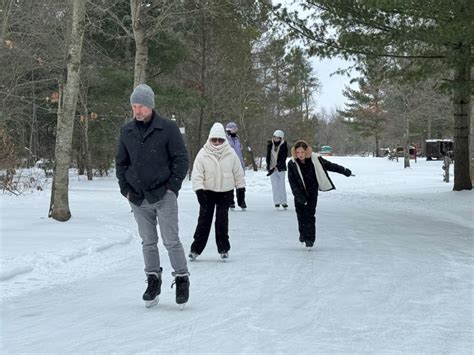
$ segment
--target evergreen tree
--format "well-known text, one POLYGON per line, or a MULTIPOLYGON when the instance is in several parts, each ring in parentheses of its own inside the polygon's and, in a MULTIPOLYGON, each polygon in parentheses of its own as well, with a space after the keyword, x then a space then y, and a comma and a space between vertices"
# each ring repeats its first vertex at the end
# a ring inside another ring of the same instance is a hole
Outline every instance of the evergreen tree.
POLYGON ((302 19, 297 12, 290 13, 285 9, 277 9, 276 14, 289 25, 293 34, 307 40, 311 53, 331 57, 337 55, 359 59, 376 57, 403 58, 407 60, 404 66, 395 60, 391 69, 406 80, 417 80, 423 77, 429 77, 442 70, 448 69, 452 74, 446 79, 447 86, 453 91, 452 100, 454 115, 455 163, 454 190, 473 189, 470 174, 469 143, 469 132, 471 105, 471 95, 473 87, 471 75, 472 55, 472 47, 474 39, 474 23, 472 19, 474 12, 474 2, 470 0, 447 1, 443 0, 420 1, 410 0, 403 1, 391 0, 376 1, 370 0, 347 1, 343 0, 308 0, 301 3, 306 13, 310 13, 308 19, 302 19))
POLYGON ((379 157, 379 141, 384 130, 385 123, 387 118, 386 112, 384 109, 384 103, 385 93, 381 82, 373 74, 379 70, 377 64, 371 64, 362 70, 363 76, 355 80, 358 83, 359 89, 353 89, 347 86, 343 94, 349 101, 346 105, 347 109, 338 111, 342 117, 346 118, 346 123, 353 129, 364 137, 374 137, 375 143, 375 155, 379 157))

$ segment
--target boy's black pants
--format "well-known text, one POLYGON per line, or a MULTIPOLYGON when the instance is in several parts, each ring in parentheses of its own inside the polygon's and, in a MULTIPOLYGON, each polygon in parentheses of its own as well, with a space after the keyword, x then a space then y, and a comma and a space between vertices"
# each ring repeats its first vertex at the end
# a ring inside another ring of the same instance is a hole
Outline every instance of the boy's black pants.
POLYGON ((308 199, 306 205, 300 203, 295 200, 295 206, 297 217, 298 223, 298 227, 301 239, 305 241, 315 242, 316 234, 316 215, 317 196, 308 199))

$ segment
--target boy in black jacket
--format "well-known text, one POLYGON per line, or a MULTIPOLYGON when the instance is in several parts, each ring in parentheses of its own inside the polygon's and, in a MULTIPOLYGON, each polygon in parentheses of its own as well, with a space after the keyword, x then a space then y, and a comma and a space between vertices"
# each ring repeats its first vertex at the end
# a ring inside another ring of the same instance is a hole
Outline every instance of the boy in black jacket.
POLYGON ((306 247, 313 247, 315 241, 316 233, 315 224, 316 220, 315 216, 318 194, 318 190, 323 191, 328 191, 336 188, 335 187, 328 175, 327 171, 332 171, 348 176, 354 176, 350 170, 344 167, 331 162, 322 158, 319 154, 313 153, 311 148, 305 141, 301 140, 296 142, 293 148, 291 149, 292 157, 288 164, 288 179, 294 196, 295 206, 298 222, 298 227, 300 235, 299 240, 305 243, 306 247))

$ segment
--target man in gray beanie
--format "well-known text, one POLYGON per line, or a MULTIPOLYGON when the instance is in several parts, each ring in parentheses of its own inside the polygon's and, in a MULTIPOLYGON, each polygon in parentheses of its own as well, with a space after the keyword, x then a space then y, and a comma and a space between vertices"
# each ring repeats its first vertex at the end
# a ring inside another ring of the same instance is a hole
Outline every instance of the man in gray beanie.
POLYGON ((188 154, 179 129, 175 122, 160 116, 154 109, 155 105, 154 93, 150 86, 143 84, 136 87, 130 97, 130 101, 134 119, 124 125, 121 130, 116 157, 116 174, 122 195, 127 198, 132 208, 142 242, 142 249, 148 286, 143 296, 146 308, 158 304, 158 297, 161 292, 162 275, 158 245, 157 219, 160 229, 161 237, 168 253, 173 272, 174 281, 172 285, 176 285, 176 302, 182 310, 189 297, 189 274, 184 250, 179 238, 177 196, 188 169, 188 154))
POLYGON ((140 84, 135 88, 130 97, 130 102, 133 108, 134 103, 135 104, 139 104, 147 107, 153 109, 155 108, 155 104, 154 97, 155 95, 151 87, 145 84, 140 84))

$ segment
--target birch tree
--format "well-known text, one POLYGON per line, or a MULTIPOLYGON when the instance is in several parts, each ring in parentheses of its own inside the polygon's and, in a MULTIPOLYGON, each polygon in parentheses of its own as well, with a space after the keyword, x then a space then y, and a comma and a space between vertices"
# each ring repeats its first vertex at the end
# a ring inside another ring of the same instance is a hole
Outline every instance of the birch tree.
POLYGON ((71 160, 71 151, 74 122, 80 82, 81 54, 85 24, 86 0, 78 0, 73 2, 72 20, 69 45, 67 55, 67 80, 61 93, 60 103, 58 109, 58 115, 57 130, 55 150, 55 164, 49 216, 58 221, 68 221, 71 217, 68 195, 69 179, 68 173, 71 160))
POLYGON ((151 40, 157 40, 156 36, 162 31, 169 30, 167 23, 175 14, 176 7, 180 3, 173 0, 154 0, 150 1, 138 0, 130 0, 131 15, 133 32, 135 43, 134 81, 134 88, 138 85, 146 82, 147 78, 147 68, 149 60, 149 44, 151 40))

